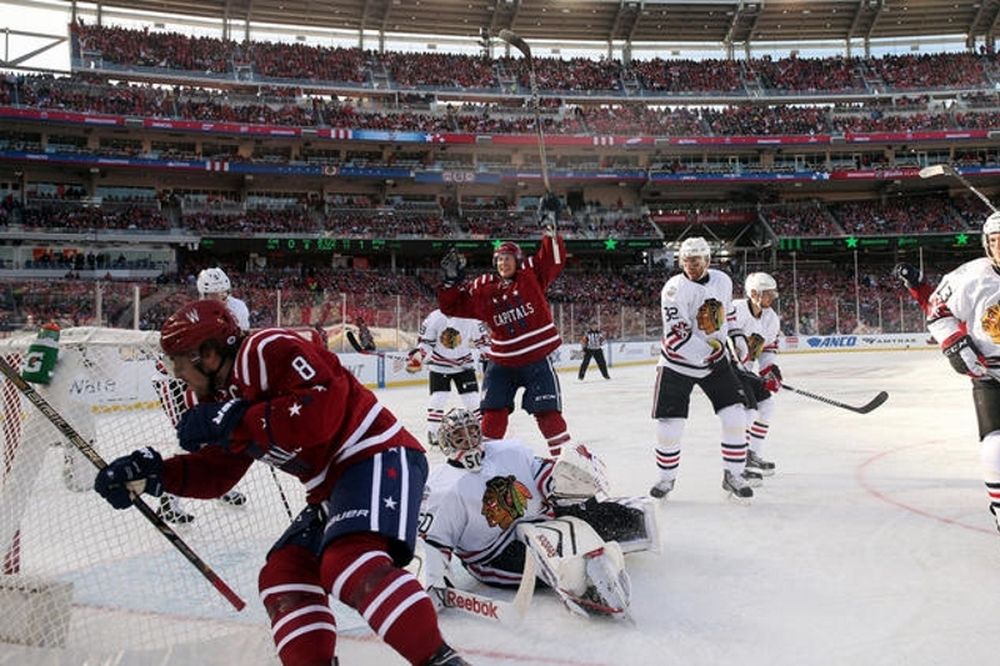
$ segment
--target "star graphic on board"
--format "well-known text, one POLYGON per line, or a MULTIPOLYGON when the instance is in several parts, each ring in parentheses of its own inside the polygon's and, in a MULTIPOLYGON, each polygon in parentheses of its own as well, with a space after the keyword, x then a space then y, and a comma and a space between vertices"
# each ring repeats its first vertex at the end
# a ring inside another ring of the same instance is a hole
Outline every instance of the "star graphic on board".
POLYGON ((958 233, 955 237, 956 244, 962 246, 967 245, 969 236, 965 233, 958 233))
POLYGON ((296 416, 300 415, 302 407, 298 402, 292 404, 289 408, 289 416, 296 416))
POLYGON ((845 241, 847 248, 858 248, 858 238, 851 236, 846 239, 845 241))
POLYGON ((498 248, 499 248, 502 243, 502 241, 498 239, 496 239, 492 241, 493 248, 495 252, 498 248))
POLYGON ((382 499, 386 509, 391 510, 396 510, 396 501, 391 497, 386 497, 382 499))
POLYGON ((618 243, 617 239, 613 238, 609 238, 605 240, 605 249, 608 251, 615 251, 618 243))

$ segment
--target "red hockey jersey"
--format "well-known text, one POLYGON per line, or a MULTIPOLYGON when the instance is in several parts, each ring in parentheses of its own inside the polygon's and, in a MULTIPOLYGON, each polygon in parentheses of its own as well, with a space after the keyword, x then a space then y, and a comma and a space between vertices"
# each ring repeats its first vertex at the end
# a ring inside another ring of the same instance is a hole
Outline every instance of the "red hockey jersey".
POLYGON ((518 367, 540 360, 560 346, 561 339, 544 292, 563 270, 566 253, 564 242, 560 236, 554 238, 545 235, 537 253, 521 262, 512 280, 505 280, 496 273, 484 275, 464 284, 438 290, 438 301, 441 310, 445 315, 478 319, 484 322, 490 330, 491 338, 490 350, 487 354, 489 360, 503 366, 518 367), (558 261, 553 251, 553 242, 558 244, 558 261))
POLYGON ((245 338, 238 352, 230 378, 229 396, 244 399, 251 403, 233 434, 228 451, 218 446, 207 446, 195 453, 179 455, 165 461, 164 480, 165 491, 185 496, 208 498, 220 496, 241 478, 253 460, 263 461, 295 476, 304 484, 309 503, 325 500, 342 471, 352 463, 393 447, 423 450, 420 444, 355 376, 342 366, 337 356, 287 329, 262 329, 245 338))

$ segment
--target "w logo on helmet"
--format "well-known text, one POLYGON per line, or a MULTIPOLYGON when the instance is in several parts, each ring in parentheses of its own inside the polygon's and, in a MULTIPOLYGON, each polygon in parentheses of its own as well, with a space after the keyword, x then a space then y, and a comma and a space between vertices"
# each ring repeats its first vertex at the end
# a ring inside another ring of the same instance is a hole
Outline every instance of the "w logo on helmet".
POLYGON ((194 309, 188 309, 184 314, 186 319, 193 324, 200 322, 200 317, 198 311, 194 309))

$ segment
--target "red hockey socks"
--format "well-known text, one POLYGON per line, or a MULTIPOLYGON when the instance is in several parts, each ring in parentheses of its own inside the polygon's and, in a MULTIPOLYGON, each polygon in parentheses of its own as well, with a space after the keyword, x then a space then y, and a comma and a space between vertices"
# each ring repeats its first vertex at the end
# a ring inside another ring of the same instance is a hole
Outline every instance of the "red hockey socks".
POLYGON ((570 436, 568 432, 568 427, 560 412, 556 411, 549 411, 535 414, 535 417, 540 430, 543 435, 546 439, 549 451, 551 457, 558 458, 564 445, 570 441, 570 436))
POLYGON ((507 429, 509 414, 506 409, 486 409, 482 413, 481 431, 484 439, 492 439, 497 440, 503 438, 507 429))
POLYGON ((289 545, 271 554, 259 575, 260 596, 271 622, 273 637, 282 666, 329 666, 333 661, 336 639, 335 618, 327 603, 327 594, 321 584, 317 560, 311 551, 299 546, 289 545))
POLYGON ((359 533, 338 539, 328 546, 322 557, 322 578, 326 587, 337 598, 359 612, 376 634, 412 664, 421 664, 427 661, 444 642, 439 629, 433 604, 421 585, 409 572, 395 566, 387 552, 386 537, 371 533, 359 533))

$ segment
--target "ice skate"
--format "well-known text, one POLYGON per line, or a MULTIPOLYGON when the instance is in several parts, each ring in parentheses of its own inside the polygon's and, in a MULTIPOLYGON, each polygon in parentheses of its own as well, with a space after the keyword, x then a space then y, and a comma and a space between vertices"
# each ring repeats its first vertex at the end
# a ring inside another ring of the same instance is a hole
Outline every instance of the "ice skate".
POLYGON ((194 522, 195 516, 185 511, 181 506, 177 497, 169 494, 163 494, 159 500, 159 505, 156 512, 158 516, 168 523, 178 524, 182 525, 194 522))
POLYGON ((247 502, 247 498, 245 494, 235 490, 231 490, 219 498, 219 501, 227 505, 237 507, 244 506, 247 502))
POLYGON ((726 470, 723 477, 722 487, 729 495, 733 499, 742 503, 748 503, 753 497, 753 491, 749 484, 742 476, 734 474, 726 470))
POLYGON ((748 452, 746 464, 746 468, 757 470, 763 476, 770 476, 774 474, 776 466, 774 462, 762 459, 758 454, 751 450, 748 452))
POLYGON ((434 654, 427 663, 430 666, 472 666, 465 660, 446 644, 443 644, 434 654))
POLYGON ((660 499, 664 498, 674 489, 675 479, 661 479, 655 483, 650 490, 649 493, 653 498, 660 499))
POLYGON ((753 468, 748 465, 741 474, 742 477, 751 488, 756 488, 761 486, 763 481, 763 474, 759 469, 753 468))

